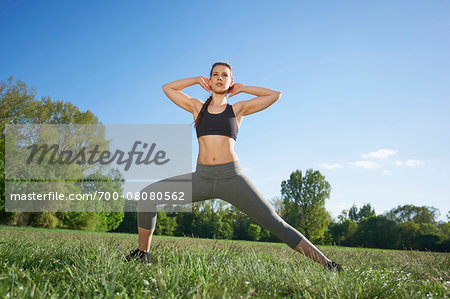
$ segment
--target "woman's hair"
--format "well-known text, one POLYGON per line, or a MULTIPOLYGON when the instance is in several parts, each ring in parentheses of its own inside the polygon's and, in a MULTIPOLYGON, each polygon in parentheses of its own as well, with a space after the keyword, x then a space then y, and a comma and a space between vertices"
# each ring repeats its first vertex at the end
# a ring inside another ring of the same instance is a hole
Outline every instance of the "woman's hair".
MULTIPOLYGON (((195 121, 195 127, 197 127, 200 123, 207 108, 212 100, 212 94, 206 101, 203 105, 195 121)), ((230 69, 231 77, 233 76, 233 70, 230 64, 229 64, 225 62, 215 62, 211 68, 210 73, 210 79, 212 76, 212 72, 215 66, 220 65, 228 67, 230 69)))

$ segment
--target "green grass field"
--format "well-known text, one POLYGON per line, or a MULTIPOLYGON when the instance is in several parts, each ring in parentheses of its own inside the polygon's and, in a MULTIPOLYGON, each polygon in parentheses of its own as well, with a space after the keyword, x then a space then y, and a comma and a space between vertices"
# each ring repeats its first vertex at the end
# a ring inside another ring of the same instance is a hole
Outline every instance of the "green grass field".
POLYGON ((203 298, 289 297, 300 298, 441 298, 448 297, 450 258, 450 253, 440 253, 318 246, 327 256, 343 264, 344 272, 339 274, 328 272, 321 266, 282 244, 155 236, 151 248, 153 266, 147 267, 137 262, 124 262, 124 256, 137 247, 137 235, 110 233, 95 233, 67 230, 0 226, 0 298, 23 297, 56 297, 61 298, 94 297, 105 298, 151 297, 172 298, 186 297, 203 298))

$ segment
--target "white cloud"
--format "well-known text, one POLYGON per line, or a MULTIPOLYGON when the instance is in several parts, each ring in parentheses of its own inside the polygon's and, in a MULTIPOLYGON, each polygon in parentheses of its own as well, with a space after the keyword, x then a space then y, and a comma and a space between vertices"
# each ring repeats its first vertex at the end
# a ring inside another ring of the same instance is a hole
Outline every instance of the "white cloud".
POLYGON ((342 165, 340 164, 328 164, 324 163, 326 164, 321 164, 320 166, 325 168, 328 169, 342 168, 342 165))
POLYGON ((405 163, 406 166, 409 167, 416 167, 420 166, 424 164, 424 162, 417 160, 407 160, 405 163))
POLYGON ((399 151, 392 149, 380 149, 380 150, 373 152, 371 152, 367 154, 363 154, 362 157, 366 159, 375 158, 380 158, 380 159, 388 157, 397 153, 399 151))
POLYGON ((425 164, 424 163, 423 161, 408 159, 410 160, 404 161, 406 162, 400 161, 395 161, 395 163, 397 166, 401 166, 403 165, 409 167, 417 167, 425 164))
POLYGON ((388 170, 383 170, 382 173, 384 175, 390 174, 392 172, 388 170))
POLYGON ((358 161, 351 163, 355 166, 358 167, 362 167, 368 169, 373 169, 379 167, 377 163, 367 160, 365 161, 358 161))

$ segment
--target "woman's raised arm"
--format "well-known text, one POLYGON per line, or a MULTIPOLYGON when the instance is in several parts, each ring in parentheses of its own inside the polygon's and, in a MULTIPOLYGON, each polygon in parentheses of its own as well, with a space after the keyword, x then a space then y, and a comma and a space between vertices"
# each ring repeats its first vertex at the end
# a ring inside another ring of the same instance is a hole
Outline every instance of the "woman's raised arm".
POLYGON ((210 91, 209 79, 205 77, 199 76, 201 77, 195 77, 177 80, 163 85, 162 87, 164 92, 175 104, 184 109, 192 113, 193 113, 195 105, 203 105, 203 102, 186 94, 180 91, 187 87, 196 84, 200 84, 206 91, 210 91))
POLYGON ((250 100, 237 102, 233 105, 238 112, 245 116, 265 109, 271 105, 275 102, 280 98, 282 93, 278 91, 266 88, 253 86, 245 86, 239 83, 235 83, 230 90, 230 97, 241 92, 252 94, 258 96, 250 100))

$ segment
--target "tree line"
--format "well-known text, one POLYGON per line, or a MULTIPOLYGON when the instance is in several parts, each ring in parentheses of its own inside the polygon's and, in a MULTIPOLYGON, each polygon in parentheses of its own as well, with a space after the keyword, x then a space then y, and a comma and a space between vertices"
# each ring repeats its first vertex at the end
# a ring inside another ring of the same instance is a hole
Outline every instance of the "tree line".
MULTIPOLYGON (((273 198, 272 203, 277 213, 290 224, 316 244, 397 249, 411 249, 441 251, 449 251, 450 246, 449 213, 446 222, 438 221, 439 211, 434 207, 406 205, 396 207, 384 214, 376 215, 371 205, 367 204, 360 208, 354 206, 347 210, 342 211, 337 220, 333 220, 325 207, 325 201, 330 198, 331 186, 318 170, 309 169, 304 173, 300 170, 293 171, 287 180, 281 181, 281 197, 273 198)), ((64 124, 70 123, 85 124, 100 124, 97 118, 91 111, 82 112, 73 104, 61 101, 52 101, 49 96, 37 101, 35 89, 28 88, 24 82, 9 77, 8 82, 0 81, 0 133, 0 223, 11 225, 28 225, 44 227, 56 227, 88 230, 136 233, 136 212, 53 212, 33 213, 5 212, 5 137, 4 132, 6 124, 37 123, 64 124)), ((177 236, 192 236, 208 238, 279 242, 278 238, 268 231, 261 227, 241 211, 219 199, 215 199, 194 204, 192 213, 172 213, 158 212, 155 234, 177 236)), ((120 174, 113 172, 95 177, 103 182, 110 183, 113 190, 120 190, 120 174)))
MULTIPOLYGON (((356 206, 342 213, 339 217, 339 221, 331 223, 328 227, 326 238, 326 242, 338 245, 347 246, 357 246, 373 248, 400 249, 410 249, 440 251, 449 251, 450 247, 450 223, 436 220, 439 213, 437 208, 425 206, 419 207, 412 205, 401 205, 381 215, 376 215, 370 204, 366 204, 358 210, 356 206)), ((446 219, 449 220, 449 214, 446 219)))
MULTIPOLYGON (((404 205, 392 209, 385 214, 377 215, 370 204, 366 204, 359 209, 354 205, 348 210, 343 210, 337 220, 333 220, 325 209, 322 216, 322 223, 296 218, 292 211, 296 210, 300 214, 305 210, 314 210, 305 202, 301 203, 295 208, 295 202, 290 202, 290 214, 286 213, 288 209, 279 198, 274 200, 274 205, 280 216, 310 239, 316 244, 374 248, 439 251, 448 252, 450 248, 450 223, 436 220, 439 212, 436 208, 424 206, 404 205)), ((259 241, 281 242, 278 238, 269 231, 261 227, 248 216, 234 207, 219 199, 215 199, 194 204, 193 213, 172 213, 158 212, 157 224, 155 230, 155 234, 173 236, 192 236, 204 238, 229 239, 259 241)), ((115 232, 137 233, 136 220, 136 213, 128 212, 115 232)))

